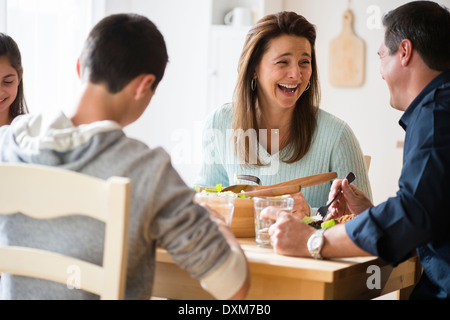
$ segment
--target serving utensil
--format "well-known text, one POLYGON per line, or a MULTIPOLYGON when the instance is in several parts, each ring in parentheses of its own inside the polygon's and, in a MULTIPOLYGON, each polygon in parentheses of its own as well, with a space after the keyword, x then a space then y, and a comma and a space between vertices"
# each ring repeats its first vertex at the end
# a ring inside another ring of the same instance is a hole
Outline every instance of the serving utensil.
POLYGON ((257 185, 261 185, 261 181, 258 177, 250 175, 237 175, 237 179, 240 180, 245 180, 253 182, 257 184, 257 185))
POLYGON ((338 177, 336 172, 327 172, 329 173, 324 173, 313 175, 308 176, 300 178, 294 179, 280 183, 266 186, 260 186, 244 184, 233 185, 222 189, 222 192, 229 191, 236 193, 244 194, 249 195, 248 192, 279 187, 291 186, 295 186, 299 187, 298 192, 303 188, 312 186, 333 180, 338 177))
MULTIPOLYGON (((341 192, 342 189, 340 188, 338 192, 334 198, 326 205, 319 208, 316 214, 316 216, 319 216, 323 217, 324 222, 328 214, 328 209, 331 204, 335 201, 341 192)), ((350 171, 346 177, 347 181, 348 179, 349 184, 352 183, 355 179, 355 177, 354 173, 351 172, 350 171)))
POLYGON ((282 186, 262 189, 251 191, 239 193, 240 194, 242 194, 246 196, 255 197, 259 196, 260 197, 271 197, 278 196, 295 193, 300 192, 302 187, 301 185, 289 185, 287 186, 282 186))

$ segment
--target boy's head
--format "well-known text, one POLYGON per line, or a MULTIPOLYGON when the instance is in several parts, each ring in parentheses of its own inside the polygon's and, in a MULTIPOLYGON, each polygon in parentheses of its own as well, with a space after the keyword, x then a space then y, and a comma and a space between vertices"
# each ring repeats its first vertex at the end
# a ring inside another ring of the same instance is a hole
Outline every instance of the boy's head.
POLYGON ((115 14, 102 19, 91 31, 85 43, 80 59, 80 72, 83 79, 95 84, 104 84, 112 94, 120 91, 132 80, 142 74, 155 74, 154 90, 162 78, 168 61, 168 57, 164 38, 155 25, 148 18, 135 14, 115 14))

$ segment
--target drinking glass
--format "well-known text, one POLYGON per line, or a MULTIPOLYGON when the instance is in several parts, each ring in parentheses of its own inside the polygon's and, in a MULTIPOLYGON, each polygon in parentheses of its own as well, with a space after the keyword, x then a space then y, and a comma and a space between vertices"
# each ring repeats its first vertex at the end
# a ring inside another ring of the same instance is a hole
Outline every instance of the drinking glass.
POLYGON ((262 247, 268 248, 272 248, 269 232, 269 228, 275 221, 271 219, 261 219, 260 215, 263 210, 268 207, 274 207, 282 210, 292 214, 294 202, 293 198, 289 196, 281 196, 277 197, 253 197, 254 204, 255 222, 255 237, 257 246, 262 247))
POLYGON ((227 193, 205 192, 200 192, 195 194, 194 201, 198 204, 209 207, 214 210, 225 219, 225 221, 230 227, 231 225, 234 209, 234 202, 236 195, 232 193, 227 193))

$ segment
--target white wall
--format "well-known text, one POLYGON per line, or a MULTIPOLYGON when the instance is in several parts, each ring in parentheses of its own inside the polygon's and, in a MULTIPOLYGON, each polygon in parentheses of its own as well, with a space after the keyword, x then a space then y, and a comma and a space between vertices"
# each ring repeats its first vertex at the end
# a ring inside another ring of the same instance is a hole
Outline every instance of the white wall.
POLYGON ((169 62, 164 76, 149 107, 141 118, 135 123, 126 128, 126 132, 129 136, 137 138, 152 147, 161 146, 171 153, 174 166, 189 185, 193 185, 200 165, 201 139, 202 124, 207 111, 206 103, 207 97, 206 87, 207 75, 208 33, 210 7, 205 0, 149 0, 137 0, 129 1, 107 0, 106 14, 122 12, 132 12, 144 15, 154 22, 162 33, 166 41, 169 57, 169 62))
POLYGON ((5 31, 6 33, 6 10, 7 12, 6 5, 6 0, 0 0, 0 32, 4 33, 5 31))

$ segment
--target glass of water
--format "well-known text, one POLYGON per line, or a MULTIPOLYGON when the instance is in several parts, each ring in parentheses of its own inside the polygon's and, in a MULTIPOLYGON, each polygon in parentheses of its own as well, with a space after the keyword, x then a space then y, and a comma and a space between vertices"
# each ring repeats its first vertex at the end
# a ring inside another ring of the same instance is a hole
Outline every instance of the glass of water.
POLYGON ((294 203, 294 199, 289 196, 280 196, 276 197, 253 197, 254 204, 255 222, 255 237, 257 246, 262 247, 268 248, 272 248, 269 232, 269 228, 275 221, 271 219, 261 219, 260 217, 261 211, 268 207, 274 207, 292 214, 294 203))

